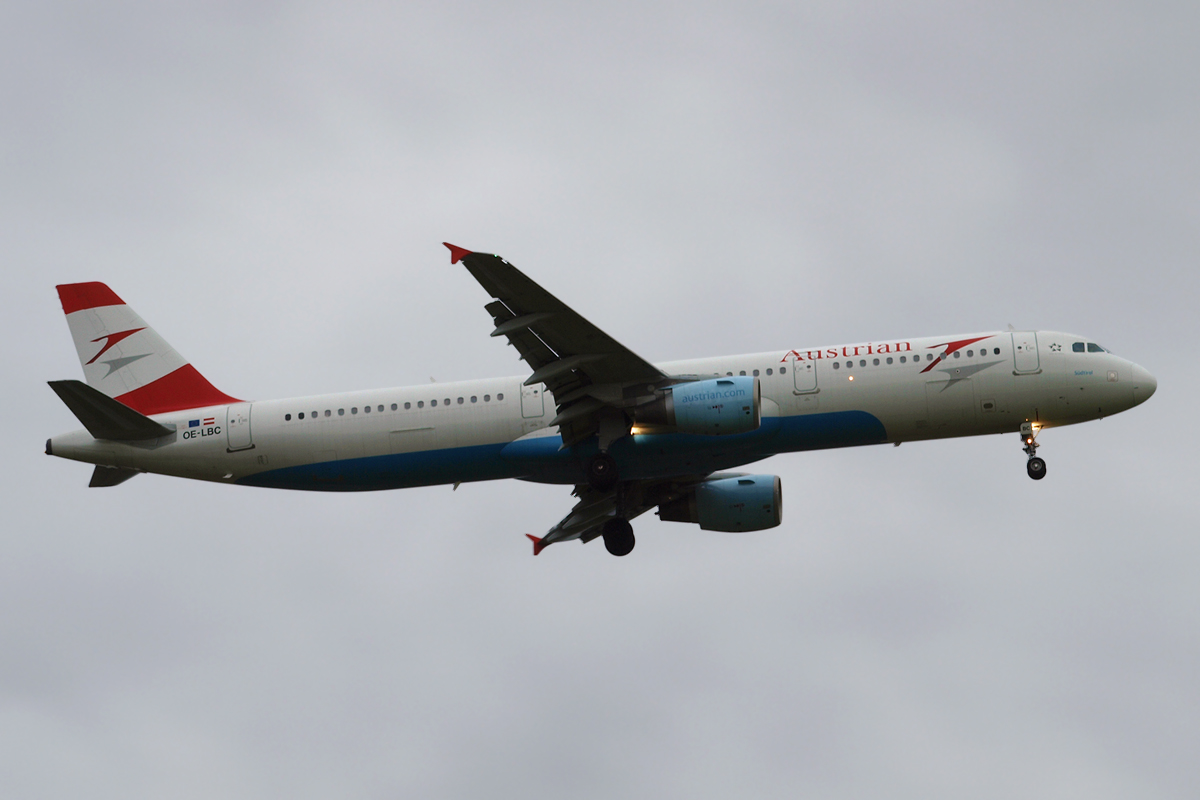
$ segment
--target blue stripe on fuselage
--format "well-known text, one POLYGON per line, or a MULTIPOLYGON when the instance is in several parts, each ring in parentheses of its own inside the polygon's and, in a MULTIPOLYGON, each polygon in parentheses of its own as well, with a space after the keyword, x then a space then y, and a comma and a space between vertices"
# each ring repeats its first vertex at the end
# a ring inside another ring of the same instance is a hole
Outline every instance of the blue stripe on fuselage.
MULTIPOLYGON (((243 485, 322 491, 364 491, 510 478, 519 478, 547 483, 572 484, 583 482, 582 464, 598 450, 594 439, 565 450, 561 448, 561 436, 532 437, 507 443, 338 460, 266 471, 236 480, 243 485)), ((754 432, 720 437, 682 434, 639 435, 618 440, 610 449, 623 479, 642 480, 731 469, 783 452, 824 449, 880 443, 888 438, 880 420, 862 410, 786 417, 763 418, 760 428, 754 432)))

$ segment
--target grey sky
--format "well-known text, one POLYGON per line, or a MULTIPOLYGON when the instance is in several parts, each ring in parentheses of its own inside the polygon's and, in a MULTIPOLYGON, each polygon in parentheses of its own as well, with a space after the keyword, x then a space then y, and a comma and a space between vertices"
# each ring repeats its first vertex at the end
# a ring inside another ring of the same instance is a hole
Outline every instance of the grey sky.
POLYGON ((401 5, 223 4, 0 5, 0 235, 6 280, 0 531, 0 792, 6 797, 899 797, 1195 797, 1200 604, 1194 350, 1200 196, 1198 11, 1184 3, 1068 3, 974 10, 957 4, 609 4, 603 9, 467 2, 401 5), (114 489, 87 489, 88 467, 42 456, 45 438, 78 426, 44 381, 81 375, 53 285, 105 280, 222 390, 249 399, 521 373, 513 351, 490 337, 485 294, 440 246, 442 240, 501 254, 638 354, 658 360, 1018 326, 1078 331, 1149 368, 1161 386, 1150 404, 1109 420, 1045 433, 1046 481, 1028 481, 1016 436, 782 456, 760 466, 784 479, 785 525, 752 535, 710 533, 642 517, 631 558, 567 543, 532 559, 523 532, 542 533, 571 507, 567 489, 508 482, 334 497, 216 486, 145 475, 114 489))

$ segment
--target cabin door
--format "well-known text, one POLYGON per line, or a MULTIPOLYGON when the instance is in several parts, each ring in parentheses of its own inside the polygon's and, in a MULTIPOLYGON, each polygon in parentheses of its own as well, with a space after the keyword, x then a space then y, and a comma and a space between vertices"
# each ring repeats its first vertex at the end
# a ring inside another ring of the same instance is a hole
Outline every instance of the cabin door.
POLYGON ((1013 348, 1014 366, 1014 371, 1019 374, 1036 373, 1040 368, 1038 346, 1036 332, 1015 332, 1011 334, 1013 348))
POLYGON ((227 423, 226 428, 228 440, 228 451, 236 451, 254 448, 251 430, 251 413, 252 403, 239 403, 228 406, 227 411, 227 423))

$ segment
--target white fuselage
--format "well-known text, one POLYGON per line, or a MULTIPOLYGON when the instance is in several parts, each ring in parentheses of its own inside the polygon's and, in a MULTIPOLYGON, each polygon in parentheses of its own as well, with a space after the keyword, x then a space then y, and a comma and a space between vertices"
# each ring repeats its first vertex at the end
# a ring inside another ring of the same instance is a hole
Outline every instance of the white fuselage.
MULTIPOLYGON (((756 432, 725 436, 632 433, 612 446, 624 477, 648 478, 732 468, 782 452, 1019 431, 1025 421, 1048 427, 1093 420, 1125 410, 1147 399, 1157 385, 1146 370, 1069 334, 1044 332, 997 332, 729 356, 659 364, 664 374, 705 377, 745 374, 760 378, 763 423, 756 432)), ((90 463, 205 480, 310 490, 367 490, 512 477, 558 483, 579 483, 588 445, 565 449, 551 423, 557 411, 541 385, 525 387, 521 376, 222 405, 152 416, 175 431, 159 439, 132 443, 96 440, 84 430, 55 437, 48 443, 52 454, 90 463)))

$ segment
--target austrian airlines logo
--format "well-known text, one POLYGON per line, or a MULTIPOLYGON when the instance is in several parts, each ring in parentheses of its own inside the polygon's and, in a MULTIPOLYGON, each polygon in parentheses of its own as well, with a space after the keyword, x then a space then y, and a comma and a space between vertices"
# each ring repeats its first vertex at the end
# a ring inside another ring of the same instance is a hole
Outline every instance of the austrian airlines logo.
POLYGON ((91 365, 113 346, 133 334, 145 329, 145 327, 133 329, 102 336, 92 340, 93 344, 105 339, 106 341, 101 349, 86 365, 91 365))
POLYGON ((985 336, 950 342, 932 346, 928 349, 946 348, 943 352, 939 354, 935 360, 928 364, 919 374, 923 374, 928 372, 935 368, 940 362, 955 352, 976 342, 993 337, 990 335, 985 336))

